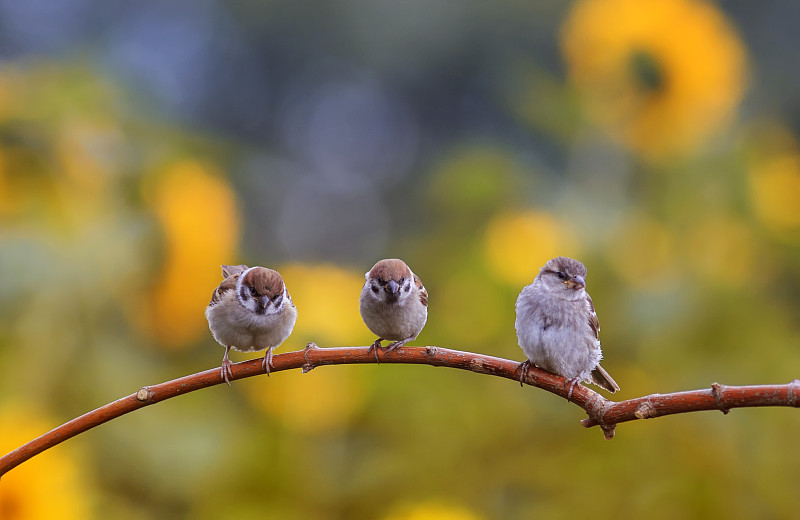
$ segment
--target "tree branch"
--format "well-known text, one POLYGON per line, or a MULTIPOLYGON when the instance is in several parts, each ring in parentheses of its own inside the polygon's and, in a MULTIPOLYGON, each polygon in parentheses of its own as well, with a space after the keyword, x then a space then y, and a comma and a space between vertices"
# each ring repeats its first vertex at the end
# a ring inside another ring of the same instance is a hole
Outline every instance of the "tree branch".
MULTIPOLYGON (((714 382, 710 389, 651 395, 619 402, 609 400, 585 386, 576 385, 569 400, 585 410, 589 417, 581 422, 585 427, 600 426, 606 438, 611 439, 614 435, 616 424, 629 421, 704 410, 719 410, 727 414, 732 408, 747 407, 778 406, 800 407, 800 379, 783 385, 741 386, 725 386, 714 382)), ((364 347, 318 348, 311 343, 306 349, 273 356, 273 372, 300 368, 306 372, 318 366, 347 364, 384 363, 422 364, 455 368, 520 381, 519 362, 475 353, 436 347, 401 347, 387 356, 380 350, 377 358, 364 347)), ((138 392, 98 408, 57 427, 0 458, 0 476, 32 457, 70 438, 118 417, 146 406, 193 391, 223 383, 219 367, 159 384, 141 388, 138 392)), ((532 366, 523 377, 522 382, 566 398, 568 393, 565 379, 532 366)), ((232 381, 262 374, 261 357, 232 365, 232 381)))

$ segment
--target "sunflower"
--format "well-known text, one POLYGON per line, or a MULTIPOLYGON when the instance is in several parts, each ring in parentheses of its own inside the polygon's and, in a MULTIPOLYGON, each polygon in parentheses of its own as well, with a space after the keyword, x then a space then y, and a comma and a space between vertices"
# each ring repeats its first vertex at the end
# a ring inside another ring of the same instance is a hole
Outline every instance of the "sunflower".
POLYGON ((152 179, 152 185, 146 187, 147 197, 163 233, 165 245, 165 261, 148 308, 151 313, 142 320, 146 327, 168 347, 182 347, 207 330, 203 310, 208 303, 212 291, 220 281, 220 262, 233 262, 238 241, 240 220, 234 191, 213 166, 194 161, 186 160, 174 164, 152 179))
POLYGON ((741 99, 745 88, 746 55, 744 47, 735 31, 722 13, 710 3, 693 0, 582 0, 575 4, 562 28, 561 43, 570 81, 582 96, 591 118, 614 137, 635 151, 652 158, 667 154, 686 153, 697 147, 729 121, 741 99))

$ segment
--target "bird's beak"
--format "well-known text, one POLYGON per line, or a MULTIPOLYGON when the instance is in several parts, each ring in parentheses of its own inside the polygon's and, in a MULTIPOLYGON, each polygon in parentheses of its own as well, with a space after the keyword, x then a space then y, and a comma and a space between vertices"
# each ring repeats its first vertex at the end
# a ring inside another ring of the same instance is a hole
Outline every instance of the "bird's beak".
POLYGON ((585 287, 585 279, 581 276, 574 276, 573 279, 563 282, 568 288, 575 290, 579 290, 585 287))
POLYGON ((389 280, 389 281, 386 286, 386 291, 393 295, 396 294, 399 288, 397 284, 394 280, 389 280))

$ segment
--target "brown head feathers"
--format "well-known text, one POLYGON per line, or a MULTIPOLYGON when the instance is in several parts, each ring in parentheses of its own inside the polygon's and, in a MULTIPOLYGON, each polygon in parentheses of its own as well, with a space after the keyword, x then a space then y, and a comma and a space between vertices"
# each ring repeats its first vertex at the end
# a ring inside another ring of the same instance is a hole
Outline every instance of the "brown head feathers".
POLYGON ((371 277, 375 279, 385 281, 393 280, 398 283, 403 278, 412 278, 412 272, 405 262, 399 259, 383 259, 376 263, 371 270, 367 273, 367 277, 371 277))
POLYGON ((244 286, 252 287, 256 294, 260 295, 264 295, 271 299, 277 295, 283 293, 284 285, 282 278, 278 272, 264 267, 254 267, 245 272, 240 283, 244 286))

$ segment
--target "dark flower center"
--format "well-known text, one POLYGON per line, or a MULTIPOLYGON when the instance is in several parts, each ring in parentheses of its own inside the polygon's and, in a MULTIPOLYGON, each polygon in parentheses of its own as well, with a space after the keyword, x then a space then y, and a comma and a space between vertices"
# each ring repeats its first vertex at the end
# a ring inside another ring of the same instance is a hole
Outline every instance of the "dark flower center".
POLYGON ((631 53, 629 60, 629 67, 633 77, 636 82, 642 89, 648 93, 657 93, 665 89, 666 81, 666 75, 661 63, 651 52, 639 49, 631 53))

